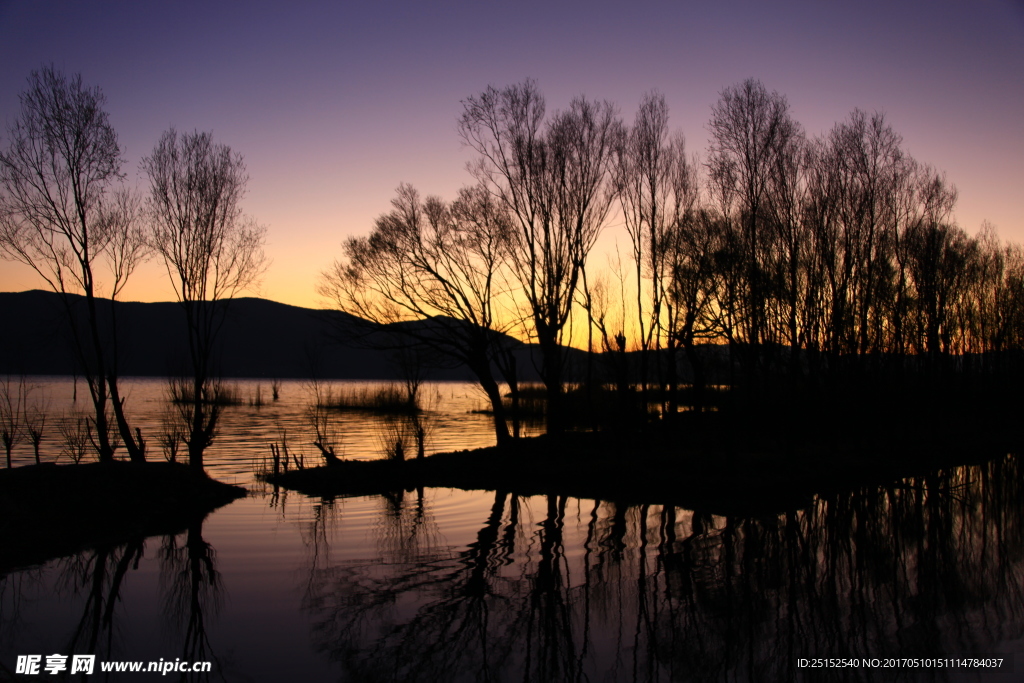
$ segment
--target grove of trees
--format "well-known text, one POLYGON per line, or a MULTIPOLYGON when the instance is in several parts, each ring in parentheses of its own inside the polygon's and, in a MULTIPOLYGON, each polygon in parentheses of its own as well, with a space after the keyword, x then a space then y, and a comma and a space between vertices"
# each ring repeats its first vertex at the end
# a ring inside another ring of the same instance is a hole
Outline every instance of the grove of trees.
MULTIPOLYGON (((727 384, 759 402, 767 396, 823 396, 854 384, 884 386, 1007 386, 1020 375, 1024 350, 1024 249, 1001 241, 991 225, 972 236, 952 221, 957 192, 942 173, 914 159, 883 115, 856 110, 821 137, 808 137, 783 96, 753 79, 725 88, 711 108, 704 159, 688 152, 682 135, 670 132, 668 104, 658 92, 644 95, 632 124, 625 123, 612 103, 579 97, 552 114, 534 80, 487 90, 464 100, 457 133, 477 157, 469 166, 474 181, 449 202, 401 184, 391 210, 378 218, 369 236, 347 239, 342 258, 321 278, 320 291, 342 310, 364 319, 380 340, 469 368, 487 396, 499 444, 519 435, 520 340, 535 343, 549 433, 569 427, 569 385, 583 383, 592 397, 609 386, 638 396, 641 413, 657 402, 665 414, 705 407, 710 384, 727 384), (629 260, 609 274, 592 253, 603 231, 620 225, 629 260), (568 345, 581 346, 582 329, 588 355, 586 370, 571 365, 568 345)), ((257 282, 265 268, 263 227, 241 212, 247 177, 241 156, 206 133, 167 131, 141 165, 150 185, 145 197, 125 186, 122 153, 98 90, 47 66, 32 75, 0 155, 0 253, 30 266, 62 297, 77 365, 87 380, 93 408, 86 432, 94 450, 107 462, 122 443, 132 460, 145 460, 146 441, 129 423, 119 389, 117 320, 112 305, 139 264, 154 255, 162 262, 183 311, 189 349, 175 401, 191 463, 200 472, 219 417, 214 344, 230 300, 257 282)))
MULTIPOLYGON (((692 408, 702 408, 711 347, 727 358, 726 382, 762 398, 784 386, 789 393, 832 391, 851 382, 897 384, 914 379, 984 378, 999 384, 1019 372, 1024 340, 1024 250, 1001 241, 988 224, 974 237, 951 221, 957 192, 943 174, 913 158, 882 114, 856 110, 824 136, 810 139, 792 115, 786 98, 752 79, 723 90, 706 127, 711 137, 704 160, 687 154, 682 136, 670 134, 666 99, 655 92, 644 97, 632 126, 623 123, 612 104, 576 98, 566 110, 549 115, 535 82, 529 81, 466 98, 458 126, 460 136, 479 156, 469 167, 477 184, 461 191, 459 220, 443 219, 445 203, 434 197, 421 204, 414 188, 402 185, 392 213, 381 217, 370 236, 347 241, 343 258, 324 277, 322 290, 343 309, 381 324, 428 319, 470 325, 481 334, 475 371, 493 404, 500 441, 507 435, 490 367, 501 367, 492 332, 516 331, 539 348, 549 433, 565 428, 563 401, 566 382, 584 377, 603 386, 613 374, 569 373, 564 345, 572 328, 586 328, 590 351, 602 350, 606 359, 634 356, 626 383, 643 393, 657 387, 665 412, 679 409, 681 351, 687 360, 692 408), (607 284, 589 258, 600 233, 611 224, 623 224, 633 260, 629 301, 621 285, 621 314, 612 322, 607 284), (457 224, 473 225, 472 239, 466 239, 457 224)), ((464 361, 468 344, 446 354, 464 361)))
MULTIPOLYGON (((264 267, 263 244, 265 229, 242 215, 239 205, 247 179, 242 158, 226 146, 213 143, 208 133, 178 134, 172 129, 165 133, 143 165, 152 186, 147 201, 124 183, 122 150, 104 107, 105 98, 99 89, 84 86, 80 75, 69 78, 50 65, 30 74, 28 88, 21 96, 21 113, 8 127, 6 144, 0 152, 0 255, 32 267, 61 298, 76 364, 86 379, 94 411, 85 425, 86 438, 103 463, 113 461, 115 450, 123 444, 132 461, 145 461, 146 442, 139 428, 131 429, 119 389, 118 348, 122 342, 114 305, 137 266, 155 253, 162 259, 183 310, 189 345, 187 399, 180 415, 193 469, 203 474, 203 451, 214 438, 217 416, 212 348, 229 300, 257 281, 264 267)), ((17 437, 15 410, 5 398, 10 428, 4 430, 6 443, 17 437)))

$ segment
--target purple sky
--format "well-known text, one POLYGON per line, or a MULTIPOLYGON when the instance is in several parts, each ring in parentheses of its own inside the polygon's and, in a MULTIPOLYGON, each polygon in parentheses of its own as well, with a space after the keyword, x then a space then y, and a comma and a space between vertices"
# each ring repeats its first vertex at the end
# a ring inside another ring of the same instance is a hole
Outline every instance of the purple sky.
MULTIPOLYGON (((553 112, 578 94, 615 101, 629 122, 643 93, 658 88, 669 100, 672 126, 685 133, 690 151, 704 154, 709 110, 723 88, 753 76, 788 97, 794 115, 812 136, 824 133, 856 107, 884 112, 915 158, 942 169, 960 191, 956 219, 972 234, 986 218, 1008 239, 1024 242, 1024 2, 1017 0, 861 2, 719 2, 712 9, 695 2, 481 2, 279 3, 0 0, 0 120, 15 118, 29 72, 49 62, 102 88, 126 158, 129 179, 144 185, 137 166, 166 128, 207 130, 245 156, 250 177, 245 209, 268 227, 268 252, 273 261, 259 295, 297 305, 316 305, 315 277, 339 255, 342 238, 368 232, 401 181, 450 199, 470 178, 463 167, 471 157, 455 133, 461 100, 486 88, 536 78, 553 112)), ((151 264, 129 288, 126 299, 167 300, 174 295, 151 264)), ((42 283, 20 266, 0 261, 0 292, 40 287, 42 283)))

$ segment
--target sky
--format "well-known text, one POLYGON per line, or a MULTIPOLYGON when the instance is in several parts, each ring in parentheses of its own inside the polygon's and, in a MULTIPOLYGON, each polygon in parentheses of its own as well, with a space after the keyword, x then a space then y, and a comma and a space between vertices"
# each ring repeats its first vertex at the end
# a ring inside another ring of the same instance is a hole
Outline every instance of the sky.
MULTIPOLYGON (((1024 0, 833 2, 785 0, 717 3, 636 1, 629 3, 572 0, 383 2, 152 2, 94 0, 0 0, 0 146, 5 145, 7 125, 18 115, 29 72, 49 64, 102 90, 124 154, 128 183, 146 188, 139 164, 166 129, 206 131, 244 156, 249 176, 244 210, 267 227, 268 268, 256 295, 291 304, 316 308, 324 303, 315 292, 318 275, 340 256, 342 240, 370 232, 375 217, 387 211, 400 182, 448 199, 472 179, 465 166, 473 157, 455 130, 463 100, 484 90, 536 78, 550 111, 565 108, 576 94, 613 101, 629 123, 644 93, 657 89, 668 99, 671 127, 684 133, 690 153, 706 154, 709 112, 723 89, 752 77, 788 98, 792 113, 811 137, 825 134, 855 108, 883 112, 914 158, 942 170, 960 194, 954 218, 972 235, 987 219, 1005 239, 1024 243, 1024 0)), ((142 301, 172 300, 174 291, 155 261, 139 270, 121 298, 142 301)), ((0 260, 0 291, 22 291, 46 284, 24 266, 0 260)), ((615 240, 612 226, 602 249, 615 240)))

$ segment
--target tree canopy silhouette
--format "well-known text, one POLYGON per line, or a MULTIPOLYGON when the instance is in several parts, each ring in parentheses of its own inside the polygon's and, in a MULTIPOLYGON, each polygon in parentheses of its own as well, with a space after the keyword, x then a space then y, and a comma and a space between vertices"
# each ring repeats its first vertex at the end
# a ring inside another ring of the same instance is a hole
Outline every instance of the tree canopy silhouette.
POLYGON ((145 460, 145 444, 138 431, 132 434, 118 388, 118 332, 113 307, 101 312, 101 288, 105 282, 110 303, 117 299, 135 268, 148 254, 147 243, 138 216, 138 201, 122 184, 122 156, 115 132, 104 109, 105 97, 99 89, 84 87, 80 74, 69 78, 50 65, 30 74, 28 88, 21 96, 21 114, 8 126, 8 144, 0 154, 0 253, 33 269, 61 296, 77 363, 86 378, 93 406, 91 437, 102 461, 112 461, 118 438, 124 443, 132 460, 145 460), (74 300, 77 292, 85 296, 84 311, 74 300), (118 435, 111 430, 111 409, 118 435))
POLYGON ((266 229, 244 214, 240 205, 248 178, 242 157, 225 145, 213 142, 211 134, 197 132, 180 134, 173 128, 164 133, 151 154, 141 163, 150 180, 150 193, 147 207, 152 226, 154 248, 164 264, 184 313, 187 331, 191 387, 182 394, 179 406, 186 428, 190 465, 197 471, 203 472, 203 454, 215 435, 220 408, 216 400, 218 385, 213 353, 215 341, 224 321, 230 300, 257 283, 267 265, 263 249, 266 229))
MULTIPOLYGON (((344 245, 345 257, 323 275, 319 291, 344 311, 372 322, 377 343, 421 346, 446 359, 464 364, 474 375, 490 401, 498 442, 505 442, 510 436, 502 397, 493 368, 508 369, 511 350, 506 332, 518 323, 509 309, 507 260, 512 226, 509 214, 481 186, 462 188, 457 199, 449 204, 434 196, 421 201, 418 192, 408 184, 399 186, 392 211, 379 217, 370 236, 349 239, 344 245), (402 324, 429 319, 429 324, 402 324)), ((515 376, 506 371, 506 380, 515 383, 515 376)))

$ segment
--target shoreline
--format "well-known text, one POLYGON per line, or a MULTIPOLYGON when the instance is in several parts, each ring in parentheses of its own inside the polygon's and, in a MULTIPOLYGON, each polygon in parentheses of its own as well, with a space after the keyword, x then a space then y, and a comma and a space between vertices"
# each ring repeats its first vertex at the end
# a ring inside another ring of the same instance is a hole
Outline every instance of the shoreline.
POLYGON ((742 444, 716 448, 706 440, 686 439, 684 430, 667 428, 634 433, 596 432, 570 432, 558 437, 544 436, 525 438, 506 447, 494 447, 433 454, 422 459, 350 461, 261 477, 270 484, 321 498, 374 494, 427 487, 506 491, 522 495, 554 495, 614 501, 626 504, 668 504, 720 514, 759 515, 804 508, 815 495, 891 483, 907 477, 928 475, 949 467, 986 461, 1018 451, 1005 445, 1014 439, 994 436, 984 439, 936 434, 905 434, 886 443, 824 444, 812 437, 799 443, 781 447, 778 443, 742 444))
POLYGON ((0 470, 0 575, 88 549, 103 546, 113 546, 144 537, 179 533, 214 510, 248 494, 244 488, 193 474, 187 466, 179 463, 149 462, 140 464, 118 461, 111 463, 96 463, 59 465, 50 463, 0 470))

